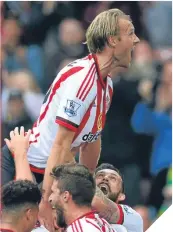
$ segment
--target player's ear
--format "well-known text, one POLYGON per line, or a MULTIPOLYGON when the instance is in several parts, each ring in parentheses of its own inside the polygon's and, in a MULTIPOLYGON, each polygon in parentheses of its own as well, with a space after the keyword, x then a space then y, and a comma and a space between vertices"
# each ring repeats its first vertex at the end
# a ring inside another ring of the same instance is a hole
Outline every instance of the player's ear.
POLYGON ((72 197, 71 194, 67 191, 65 191, 62 195, 63 200, 66 204, 72 197))
POLYGON ((124 193, 120 193, 118 197, 118 201, 124 201, 126 197, 124 193))
POLYGON ((116 36, 110 36, 108 39, 108 45, 111 47, 115 48, 117 44, 118 41, 116 36))

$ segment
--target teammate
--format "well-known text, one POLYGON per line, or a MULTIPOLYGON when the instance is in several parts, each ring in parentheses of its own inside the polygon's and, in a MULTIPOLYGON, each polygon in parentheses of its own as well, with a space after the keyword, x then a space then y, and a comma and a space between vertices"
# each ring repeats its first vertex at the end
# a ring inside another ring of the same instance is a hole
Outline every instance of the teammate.
MULTIPOLYGON (((53 221, 51 217, 51 209, 48 202, 52 181, 49 174, 54 166, 68 162, 74 162, 74 155, 80 150, 80 162, 89 168, 93 172, 96 167, 100 155, 101 145, 100 135, 104 127, 106 115, 110 105, 112 96, 112 82, 109 74, 113 69, 121 67, 127 69, 131 62, 131 54, 135 46, 139 41, 138 37, 135 35, 134 28, 129 16, 126 15, 121 11, 117 9, 112 9, 101 13, 95 18, 89 27, 86 34, 86 41, 90 54, 86 57, 70 64, 60 71, 48 91, 41 109, 40 115, 32 130, 32 134, 30 140, 30 147, 28 153, 28 159, 33 172, 41 174, 45 173, 44 176, 43 187, 44 193, 40 207, 40 216, 42 224, 48 224, 48 229, 53 230, 53 221)), ((12 179, 15 172, 14 163, 8 151, 4 149, 2 163, 2 183, 7 182, 12 179)), ((37 179, 41 177, 37 175, 37 179)))
MULTIPOLYGON (((142 232, 141 228, 142 222, 141 218, 134 210, 130 217, 128 213, 122 211, 122 205, 118 205, 118 202, 124 200, 125 198, 123 183, 122 177, 121 176, 117 169, 115 169, 113 165, 107 164, 103 164, 97 168, 95 172, 96 174, 96 178, 98 186, 97 185, 96 192, 94 198, 92 202, 92 207, 98 211, 102 217, 103 217, 108 221, 114 225, 111 226, 119 232, 124 232, 127 230, 121 225, 116 225, 123 223, 128 228, 130 232, 134 232, 137 231, 142 232), (125 218, 124 223, 123 218, 125 218)), ((16 168, 16 179, 25 179, 34 180, 29 168, 29 164, 27 160, 27 152, 29 145, 29 141, 30 131, 25 135, 23 126, 22 128, 21 126, 20 131, 17 127, 12 134, 10 132, 11 140, 5 139, 6 143, 9 149, 15 153, 14 159, 16 168)), ((37 225, 37 230, 35 231, 45 232, 45 228, 43 228, 37 225)), ((131 212, 131 208, 127 207, 131 212)), ((57 228, 57 227, 54 223, 54 227, 57 228)))
POLYGON ((118 170, 114 166, 110 164, 105 163, 103 164, 102 164, 96 169, 95 174, 95 178, 97 187, 102 191, 102 193, 97 189, 94 200, 93 199, 92 205, 99 213, 100 215, 106 219, 109 223, 114 224, 114 226, 118 231, 118 228, 116 224, 121 224, 126 228, 128 232, 143 232, 143 221, 140 215, 134 210, 130 207, 126 205, 120 204, 118 204, 119 202, 124 200, 125 198, 123 182, 123 180, 122 176, 118 170))
POLYGON ((90 231, 91 232, 115 232, 106 220, 102 218, 96 213, 91 209, 91 205, 95 192, 95 187, 96 189, 95 182, 93 176, 85 166, 78 164, 67 164, 65 165, 58 166, 54 168, 51 175, 54 179, 53 184, 51 188, 52 192, 49 198, 49 200, 53 208, 55 208, 57 212, 57 224, 62 227, 66 229, 67 232, 76 232, 81 231, 86 232, 90 231))
POLYGON ((41 193, 36 184, 28 180, 18 180, 16 181, 12 181, 5 185, 3 187, 1 191, 1 220, 0 231, 3 232, 29 232, 33 229, 35 224, 36 224, 39 208, 39 204, 41 200, 41 193))

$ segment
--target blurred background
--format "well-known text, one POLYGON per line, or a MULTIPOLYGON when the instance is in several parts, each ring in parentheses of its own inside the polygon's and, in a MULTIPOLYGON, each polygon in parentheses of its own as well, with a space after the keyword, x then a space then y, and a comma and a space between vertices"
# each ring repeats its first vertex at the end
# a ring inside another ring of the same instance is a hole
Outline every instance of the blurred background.
POLYGON ((140 213, 144 220, 144 229, 147 229, 150 224, 168 208, 171 203, 172 197, 171 187, 172 183, 172 65, 172 2, 140 2, 110 1, 74 2, 70 1, 62 2, 46 1, 42 2, 18 1, 0 1, 1 13, 1 50, 0 54, 1 72, 2 113, 1 117, 2 127, 1 146, 4 145, 3 137, 8 137, 10 131, 17 126, 24 126, 26 130, 32 127, 33 122, 37 119, 45 93, 60 69, 72 61, 88 54, 87 47, 83 44, 87 27, 97 14, 110 8, 118 8, 130 15, 134 24, 137 36, 141 39, 141 43, 137 45, 133 55, 133 62, 128 73, 117 74, 114 80, 114 92, 113 101, 107 117, 107 123, 103 135, 103 146, 100 162, 108 162, 120 169, 124 176, 126 197, 125 203, 133 207, 140 213))

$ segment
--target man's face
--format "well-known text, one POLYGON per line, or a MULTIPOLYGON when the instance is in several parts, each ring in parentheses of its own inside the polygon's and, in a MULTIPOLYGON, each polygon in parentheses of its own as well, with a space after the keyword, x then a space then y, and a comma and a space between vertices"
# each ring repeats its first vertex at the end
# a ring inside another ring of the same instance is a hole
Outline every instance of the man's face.
POLYGON ((20 37, 21 33, 21 30, 16 21, 17 20, 12 19, 8 19, 4 21, 3 28, 3 33, 4 35, 3 40, 3 44, 8 45, 15 45, 18 41, 20 37))
POLYGON ((110 169, 105 169, 97 172, 95 178, 96 184, 108 198, 115 202, 119 201, 118 200, 118 198, 122 191, 122 179, 120 175, 115 171, 110 169))
POLYGON ((117 37, 116 41, 116 45, 114 51, 114 58, 119 61, 117 63, 118 67, 120 67, 129 68, 132 58, 132 52, 135 46, 139 41, 139 38, 135 35, 134 28, 133 24, 127 19, 120 18, 119 21, 119 40, 117 37))
POLYGON ((17 119, 21 117, 22 114, 23 116, 24 108, 24 103, 22 99, 12 99, 8 101, 8 112, 12 117, 13 118, 17 119))
POLYGON ((58 187, 58 180, 54 180, 53 183, 51 190, 52 192, 49 198, 49 202, 51 203, 52 207, 52 208, 56 210, 56 216, 57 220, 56 224, 60 227, 65 228, 67 226, 65 222, 64 209, 63 196, 61 195, 64 195, 60 193, 60 189, 58 187))

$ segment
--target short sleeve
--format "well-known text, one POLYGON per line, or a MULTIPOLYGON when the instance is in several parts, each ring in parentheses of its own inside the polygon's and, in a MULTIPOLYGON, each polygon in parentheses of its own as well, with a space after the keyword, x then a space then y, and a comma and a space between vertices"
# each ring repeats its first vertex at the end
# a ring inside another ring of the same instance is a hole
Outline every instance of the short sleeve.
POLYGON ((95 81, 96 71, 93 65, 91 67, 82 69, 72 75, 63 82, 62 83, 60 89, 60 101, 57 109, 56 116, 56 122, 60 125, 64 126, 71 130, 76 131, 80 124, 87 111, 91 106, 94 101, 96 96, 95 81))
POLYGON ((126 205, 120 205, 118 206, 122 208, 123 216, 123 220, 122 225, 126 228, 128 232, 143 232, 143 221, 140 215, 134 210, 130 207, 126 205))

